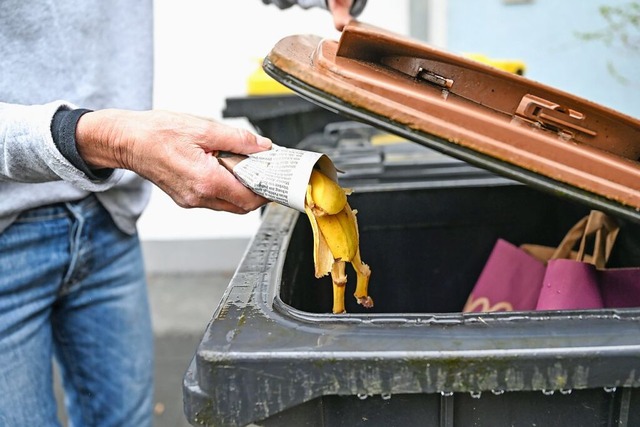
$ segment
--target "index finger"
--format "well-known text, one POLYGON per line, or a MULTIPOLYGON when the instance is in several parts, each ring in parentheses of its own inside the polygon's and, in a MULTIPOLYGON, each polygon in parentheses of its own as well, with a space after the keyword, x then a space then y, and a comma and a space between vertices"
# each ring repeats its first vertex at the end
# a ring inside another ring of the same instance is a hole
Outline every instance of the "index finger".
POLYGON ((271 149, 272 143, 270 139, 243 129, 232 127, 227 125, 211 121, 206 133, 205 140, 201 142, 209 152, 220 151, 225 151, 240 154, 250 154, 271 149))

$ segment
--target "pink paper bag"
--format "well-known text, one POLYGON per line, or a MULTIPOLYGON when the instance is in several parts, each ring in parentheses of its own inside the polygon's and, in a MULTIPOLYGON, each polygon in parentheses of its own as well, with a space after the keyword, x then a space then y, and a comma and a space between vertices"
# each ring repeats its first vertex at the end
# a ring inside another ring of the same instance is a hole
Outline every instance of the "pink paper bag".
POLYGON ((604 308, 625 308, 640 307, 640 268, 618 268, 610 269, 598 270, 600 289, 604 308))
POLYGON ((605 307, 601 292, 603 286, 602 277, 607 271, 603 270, 613 248, 619 229, 616 222, 602 212, 594 210, 570 229, 548 262, 536 308, 536 310, 552 310, 595 309, 605 307), (587 254, 587 243, 592 247, 592 254, 587 254), (579 246, 577 253, 571 251, 578 242, 579 246))
POLYGON ((538 298, 545 270, 544 262, 537 259, 522 249, 502 239, 498 239, 462 311, 467 312, 512 311, 531 310, 535 308, 538 298))
POLYGON ((615 220, 602 212, 593 210, 574 225, 556 248, 530 244, 524 244, 518 247, 502 239, 497 241, 462 311, 465 312, 592 309, 609 308, 640 307, 640 268, 629 268, 609 269, 605 268, 620 228, 615 220))
POLYGON ((587 309, 603 308, 604 306, 600 291, 599 280, 599 275, 594 265, 588 263, 567 259, 553 259, 548 261, 536 307, 536 310, 587 309))

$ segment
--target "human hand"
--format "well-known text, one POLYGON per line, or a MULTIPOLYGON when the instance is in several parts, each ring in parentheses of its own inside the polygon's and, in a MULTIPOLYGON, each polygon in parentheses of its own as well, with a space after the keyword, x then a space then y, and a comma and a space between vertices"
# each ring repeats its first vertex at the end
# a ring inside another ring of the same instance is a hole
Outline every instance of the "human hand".
POLYGON ((353 19, 350 13, 351 8, 353 4, 353 0, 328 0, 328 5, 333 17, 335 27, 338 31, 342 31, 344 27, 353 19))
POLYGON ((231 127, 211 120, 186 114, 163 111, 134 111, 110 109, 86 113, 79 120, 76 130, 76 141, 79 154, 91 168, 122 168, 131 170, 148 179, 169 195, 179 206, 187 208, 200 207, 243 214, 264 205, 268 200, 254 193, 237 180, 216 158, 217 151, 225 151, 240 154, 248 154, 271 149, 271 140, 245 130, 231 127))

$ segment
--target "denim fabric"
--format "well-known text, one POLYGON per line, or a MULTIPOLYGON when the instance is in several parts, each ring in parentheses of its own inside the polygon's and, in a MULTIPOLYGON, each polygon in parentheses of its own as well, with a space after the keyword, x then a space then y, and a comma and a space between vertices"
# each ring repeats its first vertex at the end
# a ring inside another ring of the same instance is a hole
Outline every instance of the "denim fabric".
POLYGON ((0 234, 0 426, 58 426, 52 380, 52 359, 58 360, 65 390, 67 410, 72 426, 150 426, 152 422, 153 378, 153 340, 145 279, 139 239, 121 232, 95 197, 91 196, 81 201, 40 208, 25 212, 10 227, 0 234))

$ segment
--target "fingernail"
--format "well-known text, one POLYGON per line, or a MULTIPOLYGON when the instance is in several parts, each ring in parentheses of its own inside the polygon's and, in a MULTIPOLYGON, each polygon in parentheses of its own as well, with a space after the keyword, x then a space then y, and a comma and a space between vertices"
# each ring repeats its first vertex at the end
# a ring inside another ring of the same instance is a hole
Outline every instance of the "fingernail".
POLYGON ((272 147, 272 143, 270 139, 259 135, 257 135, 256 138, 257 143, 260 147, 264 148, 269 149, 272 147))

